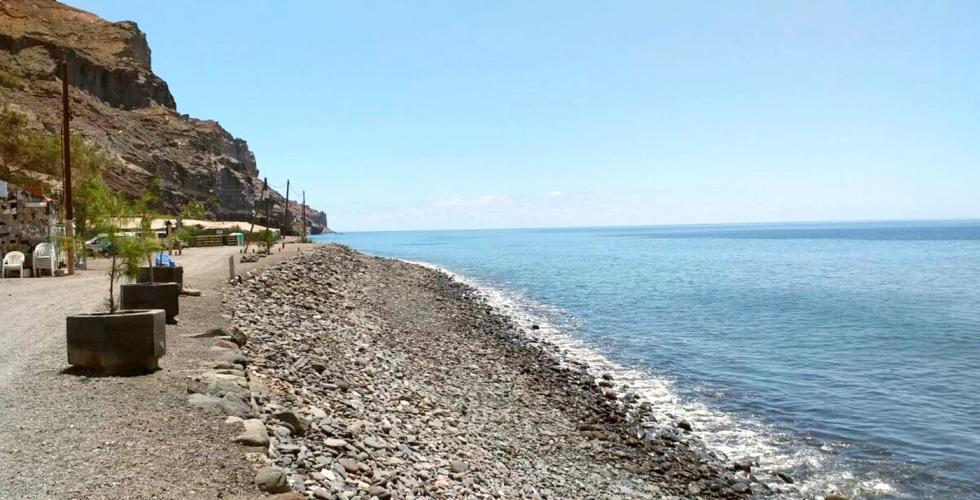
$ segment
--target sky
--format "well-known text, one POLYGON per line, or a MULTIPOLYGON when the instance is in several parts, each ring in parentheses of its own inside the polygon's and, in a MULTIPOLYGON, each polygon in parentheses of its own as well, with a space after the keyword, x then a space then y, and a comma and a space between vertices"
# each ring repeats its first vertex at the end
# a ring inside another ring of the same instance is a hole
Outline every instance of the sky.
POLYGON ((247 141, 270 184, 305 190, 308 204, 328 212, 332 229, 343 231, 898 219, 980 218, 980 2, 836 1, 671 2, 639 1, 326 1, 68 0, 70 4, 114 21, 133 20, 147 33, 155 72, 167 81, 182 113, 217 120, 234 135, 247 141))

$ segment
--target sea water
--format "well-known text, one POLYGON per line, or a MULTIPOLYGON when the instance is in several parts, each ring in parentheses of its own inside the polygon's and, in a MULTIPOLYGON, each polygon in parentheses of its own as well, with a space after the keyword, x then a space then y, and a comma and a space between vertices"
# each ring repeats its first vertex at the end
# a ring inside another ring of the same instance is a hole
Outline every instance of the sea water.
POLYGON ((836 492, 857 497, 980 498, 980 221, 783 224, 351 233, 321 237, 375 255, 423 262, 443 268, 476 285, 502 310, 544 326, 541 335, 600 370, 614 371, 670 421, 690 421, 705 447, 728 460, 755 459, 760 473, 784 472, 794 478, 793 485, 783 485, 783 495, 810 497, 836 492))

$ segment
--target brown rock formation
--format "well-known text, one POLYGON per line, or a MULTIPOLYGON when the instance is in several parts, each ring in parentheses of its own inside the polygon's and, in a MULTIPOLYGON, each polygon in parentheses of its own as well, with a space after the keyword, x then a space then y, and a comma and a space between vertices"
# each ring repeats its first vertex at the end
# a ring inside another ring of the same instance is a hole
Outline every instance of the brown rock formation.
MULTIPOLYGON (((135 23, 127 21, 111 23, 94 15, 50 0, 0 0, 0 106, 9 105, 27 113, 35 125, 55 134, 60 128, 60 81, 56 73, 58 59, 64 58, 69 64, 69 82, 72 87, 73 131, 103 146, 116 162, 108 177, 111 185, 131 193, 139 193, 153 176, 161 180, 162 209, 175 214, 190 200, 201 201, 215 218, 248 221, 262 185, 255 158, 244 140, 233 137, 215 121, 195 119, 178 113, 167 83, 151 72, 151 54, 146 39, 135 23)), ((327 230, 324 213, 307 209, 308 219, 313 234, 327 230)), ((282 221, 283 197, 272 189, 273 220, 282 221)), ((299 220, 299 204, 291 203, 291 220, 299 220)))

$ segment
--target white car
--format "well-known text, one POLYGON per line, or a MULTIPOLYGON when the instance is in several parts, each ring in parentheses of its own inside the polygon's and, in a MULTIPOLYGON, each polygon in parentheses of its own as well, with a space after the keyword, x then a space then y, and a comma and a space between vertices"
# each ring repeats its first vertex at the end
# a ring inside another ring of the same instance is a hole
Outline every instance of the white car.
MULTIPOLYGON (((85 250, 87 255, 91 256, 95 256, 104 254, 111 250, 109 235, 101 233, 85 242, 85 250)), ((123 232, 118 234, 118 236, 125 237, 135 237, 137 234, 130 232, 123 232)))
POLYGON ((105 250, 106 245, 109 243, 108 235, 102 233, 86 241, 84 245, 86 254, 90 256, 94 256, 102 254, 105 250))

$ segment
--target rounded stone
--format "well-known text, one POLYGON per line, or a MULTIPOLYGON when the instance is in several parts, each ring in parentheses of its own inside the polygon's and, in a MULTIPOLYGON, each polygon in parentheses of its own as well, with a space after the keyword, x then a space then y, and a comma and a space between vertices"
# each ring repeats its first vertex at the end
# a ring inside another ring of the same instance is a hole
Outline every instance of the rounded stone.
POLYGON ((269 466, 263 468, 258 471, 255 477, 255 485, 262 491, 270 493, 282 493, 290 490, 286 474, 283 470, 276 467, 269 466))
POLYGON ((343 448, 347 446, 347 442, 341 439, 333 438, 328 438, 324 440, 325 447, 334 448, 343 448))

